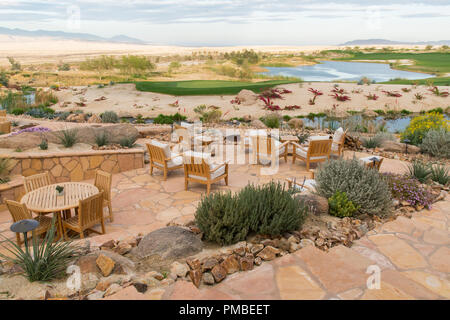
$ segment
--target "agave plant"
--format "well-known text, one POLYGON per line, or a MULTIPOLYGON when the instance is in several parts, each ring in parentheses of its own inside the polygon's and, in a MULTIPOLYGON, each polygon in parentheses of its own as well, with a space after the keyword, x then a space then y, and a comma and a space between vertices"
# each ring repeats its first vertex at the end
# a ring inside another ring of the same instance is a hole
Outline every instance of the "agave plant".
POLYGON ((336 94, 329 95, 332 96, 334 98, 338 101, 345 102, 345 101, 349 101, 352 99, 348 96, 343 94, 334 93, 336 94))
POLYGON ((64 275, 67 267, 72 261, 80 255, 81 251, 81 247, 62 240, 54 241, 55 235, 55 218, 53 218, 51 227, 40 244, 36 236, 33 236, 32 243, 32 250, 27 246, 23 248, 6 237, 4 242, 8 245, 3 244, 3 247, 11 254, 7 256, 0 252, 0 257, 21 267, 26 277, 30 282, 39 281, 50 281, 64 275))
POLYGON ((375 94, 368 93, 370 94, 366 95, 367 99, 370 100, 374 100, 374 101, 378 99, 380 97, 375 94))
POLYGON ((301 109, 301 106, 295 105, 287 105, 289 106, 285 106, 284 109, 284 110, 288 110, 301 109))
POLYGON ((395 91, 387 91, 383 90, 381 91, 387 95, 387 96, 392 97, 401 97, 403 96, 399 93, 395 91))
POLYGON ((315 103, 315 99, 316 101, 317 96, 323 95, 323 92, 320 91, 312 88, 309 88, 308 91, 312 93, 315 96, 309 100, 309 104, 312 105, 316 104, 315 103))
POLYGON ((342 88, 340 88, 340 89, 336 87, 335 87, 330 91, 333 93, 340 94, 342 95, 348 93, 342 88))
POLYGON ((418 93, 417 93, 414 95, 416 100, 423 100, 424 98, 424 96, 422 94, 418 93))
POLYGON ((447 91, 440 91, 438 87, 435 86, 435 87, 429 89, 427 89, 435 95, 441 97, 447 97, 449 96, 449 92, 447 91))
POLYGON ((262 96, 258 97, 265 103, 265 108, 269 109, 270 111, 274 111, 281 110, 281 109, 278 105, 274 105, 273 103, 274 102, 269 99, 271 98, 266 98, 262 96))

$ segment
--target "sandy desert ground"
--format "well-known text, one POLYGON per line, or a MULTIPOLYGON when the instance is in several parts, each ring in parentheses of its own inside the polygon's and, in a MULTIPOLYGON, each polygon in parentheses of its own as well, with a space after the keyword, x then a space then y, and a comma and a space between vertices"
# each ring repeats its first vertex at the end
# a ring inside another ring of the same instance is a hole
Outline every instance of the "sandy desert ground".
MULTIPOLYGON (((154 117, 160 114, 171 114, 179 112, 192 120, 199 116, 192 110, 197 106, 203 104, 216 106, 221 108, 224 119, 249 115, 260 118, 269 112, 264 109, 264 104, 261 100, 251 106, 237 105, 232 105, 230 101, 236 97, 234 95, 214 96, 176 96, 147 92, 136 91, 134 84, 117 84, 103 88, 91 87, 79 87, 64 89, 58 92, 59 103, 53 107, 58 111, 67 111, 79 109, 97 114, 111 110, 116 112, 123 117, 140 114, 146 117, 154 117), (75 103, 81 99, 85 101, 86 107, 78 107, 75 103), (169 106, 177 100, 180 107, 169 106), (105 96, 106 99, 101 101, 94 100, 105 96), (72 102, 68 105, 63 107, 65 102, 72 102)), ((379 109, 399 111, 405 109, 415 112, 424 111, 439 107, 446 108, 450 105, 450 98, 436 97, 424 86, 415 87, 404 85, 363 85, 340 83, 339 88, 345 89, 352 101, 339 102, 330 96, 334 83, 308 83, 292 84, 279 86, 292 91, 292 93, 283 95, 285 100, 276 99, 272 100, 282 108, 288 105, 301 105, 301 110, 282 111, 282 115, 305 115, 311 112, 316 113, 331 109, 334 105, 338 105, 338 110, 348 110, 361 111, 365 109, 375 110, 379 109), (307 89, 314 88, 324 92, 322 96, 317 97, 315 105, 309 105, 308 101, 313 96, 307 89), (399 98, 388 97, 383 91, 397 91, 403 95, 399 98), (413 103, 415 93, 420 93, 424 96, 424 100, 413 103), (375 102, 366 98, 369 93, 373 93, 380 97, 375 102), (406 93, 401 90, 406 87, 411 88, 410 92, 406 93), (355 90, 362 90, 356 94, 355 90)), ((450 86, 439 88, 448 91, 450 86)))

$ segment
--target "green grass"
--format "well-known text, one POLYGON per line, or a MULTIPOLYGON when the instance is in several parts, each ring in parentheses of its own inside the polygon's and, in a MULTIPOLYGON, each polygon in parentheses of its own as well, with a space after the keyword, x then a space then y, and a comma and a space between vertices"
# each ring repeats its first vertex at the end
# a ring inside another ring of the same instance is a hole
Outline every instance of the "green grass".
POLYGON ((239 93, 243 89, 251 90, 255 92, 264 90, 264 89, 278 85, 292 83, 300 82, 300 80, 275 80, 259 82, 223 81, 225 80, 194 80, 190 81, 174 81, 152 82, 148 81, 136 82, 136 89, 140 91, 154 92, 173 95, 230 95, 239 93))
POLYGON ((397 84, 412 85, 416 84, 421 85, 428 85, 430 81, 431 82, 436 86, 450 86, 450 77, 438 77, 434 78, 430 78, 418 80, 397 79, 381 83, 388 84, 397 84))

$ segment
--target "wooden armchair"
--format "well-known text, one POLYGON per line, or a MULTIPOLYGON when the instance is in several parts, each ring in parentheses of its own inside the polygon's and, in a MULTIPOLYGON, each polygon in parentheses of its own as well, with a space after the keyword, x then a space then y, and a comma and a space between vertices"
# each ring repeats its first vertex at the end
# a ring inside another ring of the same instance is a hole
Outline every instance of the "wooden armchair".
POLYGON ((84 231, 88 230, 100 234, 104 234, 106 233, 103 214, 103 192, 100 193, 79 201, 78 215, 62 221, 63 225, 64 237, 67 241, 68 238, 67 233, 67 229, 72 230, 80 234, 80 238, 84 239, 84 231), (101 224, 102 233, 91 228, 96 225, 101 224))
POLYGON ((159 141, 152 140, 150 144, 146 143, 149 154, 150 160, 150 174, 153 175, 153 169, 156 168, 163 170, 164 176, 164 180, 167 180, 167 175, 169 171, 183 168, 183 158, 178 154, 171 151, 169 145, 158 142, 159 141))
MULTIPOLYGON (((9 200, 5 200, 8 209, 13 219, 13 222, 16 222, 27 219, 35 219, 39 222, 39 226, 33 231, 35 235, 40 235, 47 232, 50 228, 52 224, 52 219, 48 217, 44 216, 40 216, 33 218, 32 215, 25 205, 15 201, 9 200)), ((16 233, 16 240, 18 245, 21 246, 25 239, 22 241, 20 233, 16 233)))
POLYGON ((43 173, 37 174, 30 176, 24 178, 24 182, 25 192, 27 193, 44 186, 51 185, 49 172, 48 171, 43 173))
POLYGON ((344 131, 340 126, 340 128, 336 130, 333 136, 333 140, 331 150, 331 154, 333 154, 339 156, 339 157, 343 155, 343 151, 347 129, 344 131))
POLYGON ((284 158, 285 162, 287 162, 288 148, 289 142, 282 143, 274 138, 269 137, 266 133, 262 134, 261 135, 259 131, 257 135, 251 135, 253 158, 257 160, 257 163, 260 163, 261 159, 269 161, 273 158, 284 158))
POLYGON ((103 205, 104 207, 108 207, 110 221, 113 222, 113 217, 111 201, 111 190, 112 176, 110 173, 99 170, 96 170, 95 175, 94 184, 99 190, 99 191, 103 192, 103 205))
POLYGON ((294 165, 296 158, 298 158, 306 163, 307 170, 309 171, 310 163, 317 162, 323 162, 330 158, 332 139, 328 138, 328 139, 315 140, 311 140, 308 147, 303 147, 293 141, 292 145, 294 146, 293 161, 294 165))
POLYGON ((371 156, 367 157, 358 159, 363 163, 365 167, 375 169, 378 171, 379 171, 384 158, 379 157, 375 156, 371 156))
POLYGON ((198 182, 196 183, 206 184, 207 188, 207 194, 210 195, 211 184, 212 184, 223 179, 225 180, 225 184, 228 185, 228 163, 216 164, 210 163, 209 157, 205 156, 200 153, 194 152, 187 152, 184 156, 185 190, 188 190, 188 186, 189 182, 198 182))

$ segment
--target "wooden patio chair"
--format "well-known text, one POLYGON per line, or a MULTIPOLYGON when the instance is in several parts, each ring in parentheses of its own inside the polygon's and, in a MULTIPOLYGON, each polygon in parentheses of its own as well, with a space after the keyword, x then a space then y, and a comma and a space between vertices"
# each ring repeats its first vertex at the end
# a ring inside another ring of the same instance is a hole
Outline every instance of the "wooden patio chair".
POLYGON ((99 191, 103 192, 103 197, 104 207, 108 207, 110 221, 113 222, 113 215, 111 201, 112 201, 111 196, 111 190, 112 176, 110 173, 102 171, 103 170, 96 170, 95 175, 94 184, 99 190, 99 191))
POLYGON ((333 136, 333 140, 331 148, 331 154, 336 155, 340 158, 343 154, 343 151, 347 129, 344 131, 340 126, 335 132, 333 136))
POLYGON ((297 158, 305 162, 306 162, 306 167, 309 172, 311 162, 312 163, 323 162, 330 158, 332 139, 328 137, 324 137, 323 139, 311 140, 308 147, 303 147, 293 141, 292 145, 294 146, 293 161, 292 163, 294 164, 297 158))
POLYGON ((188 186, 189 182, 195 182, 207 185, 207 194, 210 195, 211 184, 219 181, 224 178, 225 183, 228 187, 228 163, 216 164, 210 163, 210 158, 204 154, 196 152, 186 152, 184 156, 185 190, 188 190, 188 186))
POLYGON ((289 142, 282 143, 274 138, 267 135, 267 132, 263 132, 259 131, 256 135, 251 133, 251 135, 253 158, 257 159, 257 163, 261 163, 261 159, 268 161, 270 161, 274 158, 283 158, 287 163, 288 149, 289 142))
POLYGON ((30 176, 24 178, 24 182, 25 192, 27 193, 44 186, 51 185, 49 172, 48 171, 43 173, 37 174, 30 176))
POLYGON ((169 145, 158 142, 159 141, 152 140, 151 143, 146 143, 149 154, 150 160, 150 174, 153 175, 153 169, 156 168, 163 170, 164 177, 164 181, 167 180, 167 176, 168 172, 174 170, 183 168, 183 158, 178 154, 171 151, 169 145))
MULTIPOLYGON (((8 209, 13 218, 13 222, 16 222, 27 219, 33 219, 39 222, 39 226, 34 230, 34 234, 38 236, 48 231, 52 224, 52 219, 48 217, 39 215, 35 218, 32 217, 32 215, 25 205, 15 201, 11 200, 5 200, 8 209)), ((25 241, 21 239, 20 233, 16 233, 16 241, 19 246, 25 241)))
POLYGON ((365 167, 375 169, 380 172, 380 168, 384 158, 376 156, 370 156, 368 157, 358 159, 363 163, 365 167))
POLYGON ((103 214, 103 192, 100 193, 79 201, 78 214, 75 216, 68 219, 62 221, 63 227, 64 237, 67 241, 68 238, 67 233, 67 228, 80 234, 80 238, 83 239, 84 237, 84 231, 91 231, 100 234, 106 234, 104 219, 103 214), (102 225, 101 226, 102 232, 100 232, 91 228, 98 224, 102 225))

